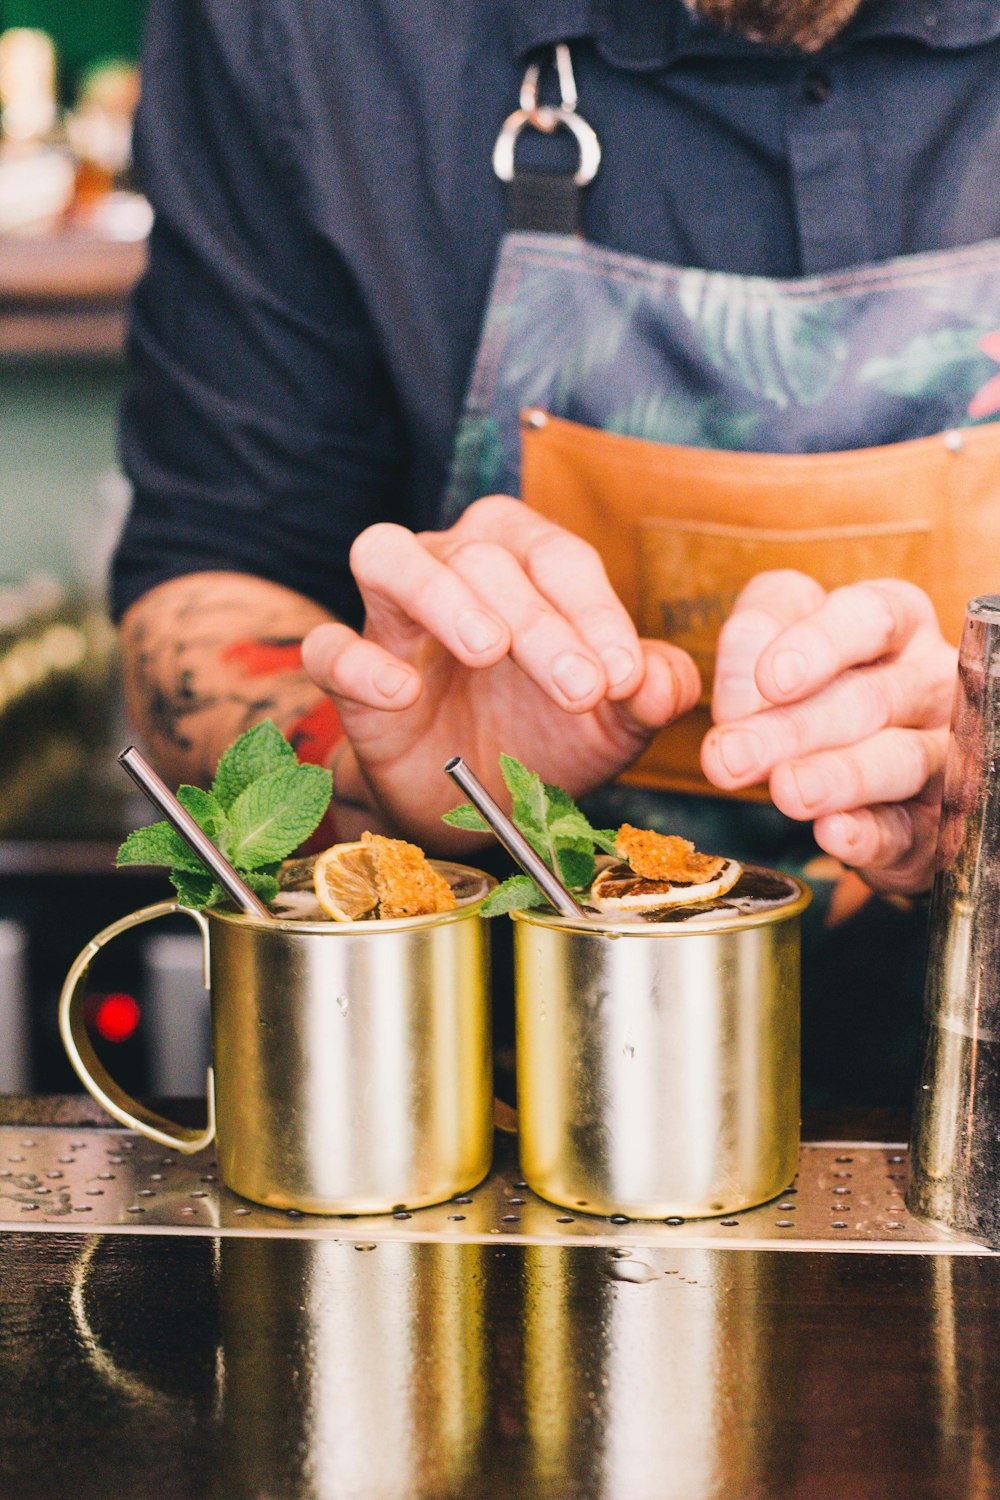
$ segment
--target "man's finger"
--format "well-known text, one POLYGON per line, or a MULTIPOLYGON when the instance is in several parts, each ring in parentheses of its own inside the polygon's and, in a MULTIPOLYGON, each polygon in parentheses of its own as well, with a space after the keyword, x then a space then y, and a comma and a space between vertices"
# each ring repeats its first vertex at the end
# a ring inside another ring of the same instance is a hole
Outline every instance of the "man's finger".
POLYGON ((540 594, 570 623, 583 642, 601 659, 609 698, 624 699, 636 691, 643 676, 643 657, 636 628, 612 587, 598 552, 584 540, 541 516, 522 503, 505 497, 488 497, 473 504, 450 532, 422 537, 442 561, 451 562, 479 543, 491 544, 513 555, 540 594))
POLYGON ((408 647, 422 631, 430 632, 463 665, 475 667, 493 664, 508 652, 511 637, 502 617, 454 572, 433 556, 409 530, 391 523, 379 523, 360 533, 351 550, 351 566, 366 608, 366 633, 396 655, 405 656, 408 647))
POLYGON ((789 626, 814 612, 821 606, 825 593, 818 583, 806 575, 792 570, 776 570, 757 575, 743 589, 720 634, 717 650, 712 710, 714 720, 718 723, 750 716, 768 704, 756 681, 757 665, 766 648, 789 626))
POLYGON ((942 704, 948 703, 954 655, 945 646, 931 664, 930 659, 903 659, 879 665, 850 669, 806 701, 768 709, 737 722, 720 725, 710 730, 701 748, 704 773, 719 787, 727 790, 752 785, 767 778, 778 764, 861 742, 891 726, 931 729, 943 722, 942 704))
MULTIPOLYGON (((601 660, 575 628, 536 588, 516 557, 509 550, 494 543, 476 541, 451 552, 447 568, 461 576, 479 598, 488 598, 509 632, 511 658, 559 706, 578 712, 589 710, 606 694, 607 680, 601 660)), ((629 681, 639 674, 630 668, 629 681)))
POLYGON ((396 712, 411 707, 420 696, 422 685, 419 674, 407 663, 400 660, 376 643, 365 639, 342 623, 325 623, 315 628, 305 637, 302 647, 303 666, 314 682, 333 697, 370 708, 396 712))
POLYGON ((844 670, 901 652, 921 629, 938 629, 931 600, 918 588, 900 580, 880 580, 834 589, 810 615, 793 623, 773 639, 761 655, 756 672, 756 685, 766 700, 777 704, 799 700, 825 686, 844 670))
POLYGON ((885 892, 912 892, 928 888, 933 878, 935 843, 934 832, 938 816, 937 806, 918 798, 908 803, 878 806, 821 818, 814 825, 814 835, 819 846, 846 864, 859 870, 868 884, 885 892))
POLYGON ((625 726, 627 731, 638 738, 644 738, 693 708, 699 697, 701 685, 698 670, 690 656, 679 648, 658 640, 642 640, 645 667, 642 685, 631 698, 608 706, 625 726))
POLYGON ((947 729, 925 730, 890 728, 852 746, 778 764, 770 775, 770 791, 775 805, 790 818, 807 820, 882 803, 902 803, 918 796, 943 767, 948 739, 947 729))

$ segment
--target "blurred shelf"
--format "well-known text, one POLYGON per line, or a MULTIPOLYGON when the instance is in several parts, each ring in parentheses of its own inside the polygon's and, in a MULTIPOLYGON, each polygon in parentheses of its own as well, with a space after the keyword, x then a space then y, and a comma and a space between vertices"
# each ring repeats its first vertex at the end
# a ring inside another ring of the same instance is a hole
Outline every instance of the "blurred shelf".
POLYGON ((112 242, 77 230, 56 235, 33 237, 0 236, 0 358, 115 357, 121 354, 124 346, 126 301, 146 264, 146 242, 112 242))
POLYGON ((59 876, 78 875, 110 877, 127 880, 134 870, 115 868, 115 857, 120 840, 42 839, 0 839, 0 878, 12 876, 59 876))

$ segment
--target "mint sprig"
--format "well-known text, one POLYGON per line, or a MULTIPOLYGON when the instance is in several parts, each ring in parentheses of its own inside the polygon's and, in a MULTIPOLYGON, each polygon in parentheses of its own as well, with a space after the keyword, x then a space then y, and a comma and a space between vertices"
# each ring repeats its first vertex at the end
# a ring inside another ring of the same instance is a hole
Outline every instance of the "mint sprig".
MULTIPOLYGON (((239 737, 221 756, 211 790, 181 785, 177 798, 262 901, 271 902, 278 891, 277 872, 281 862, 315 831, 326 812, 332 793, 332 773, 320 767, 299 762, 294 750, 271 720, 265 720, 239 737)), ((181 904, 197 908, 213 905, 224 898, 224 890, 171 826, 164 821, 133 831, 118 850, 117 865, 166 865, 181 904)))
MULTIPOLYGON (((558 875, 570 891, 588 891, 596 870, 596 851, 615 853, 616 830, 596 830, 564 789, 546 783, 512 756, 499 756, 502 776, 512 799, 512 820, 550 869, 558 875)), ((547 905, 547 899, 531 879, 522 873, 511 877, 500 884, 482 904, 481 913, 489 918, 509 911, 547 905)), ((474 807, 466 802, 443 816, 448 825, 470 831, 489 831, 488 826, 474 807)))

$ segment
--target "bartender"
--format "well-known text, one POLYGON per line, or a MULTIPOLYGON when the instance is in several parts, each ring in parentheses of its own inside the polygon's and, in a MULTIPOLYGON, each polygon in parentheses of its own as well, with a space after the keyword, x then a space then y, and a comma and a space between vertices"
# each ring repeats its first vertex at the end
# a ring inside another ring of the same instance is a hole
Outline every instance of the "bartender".
MULTIPOLYGON (((302 0, 233 7, 220 0, 163 0, 150 14, 137 142, 140 174, 156 211, 149 269, 136 296, 122 446, 135 494, 113 571, 131 712, 167 775, 204 781, 224 745, 251 722, 271 715, 307 757, 333 765, 337 837, 379 825, 441 850, 452 836, 438 821, 454 797, 439 767, 459 751, 493 784, 502 750, 577 794, 599 794, 605 815, 685 833, 710 850, 849 876, 835 882, 813 998, 812 1048, 819 1060, 880 1015, 874 1068, 911 1065, 920 943, 908 918, 866 892, 915 893, 929 885, 962 600, 996 584, 1000 314, 1000 232, 1000 11, 963 0, 616 0, 466 0, 384 0, 361 7, 302 0)), ((873 1055, 863 1042, 847 1070, 873 1055)))

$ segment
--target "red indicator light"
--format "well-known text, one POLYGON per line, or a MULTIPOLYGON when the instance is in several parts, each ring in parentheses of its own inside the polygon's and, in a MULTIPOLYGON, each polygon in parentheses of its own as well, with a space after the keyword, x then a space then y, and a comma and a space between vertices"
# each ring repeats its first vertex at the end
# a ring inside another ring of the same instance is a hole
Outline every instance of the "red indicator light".
POLYGON ((96 1009, 94 1020, 95 1027, 101 1037, 110 1042, 119 1043, 126 1041, 136 1030, 140 1017, 140 1008, 134 997, 126 993, 111 993, 102 997, 96 1009))

